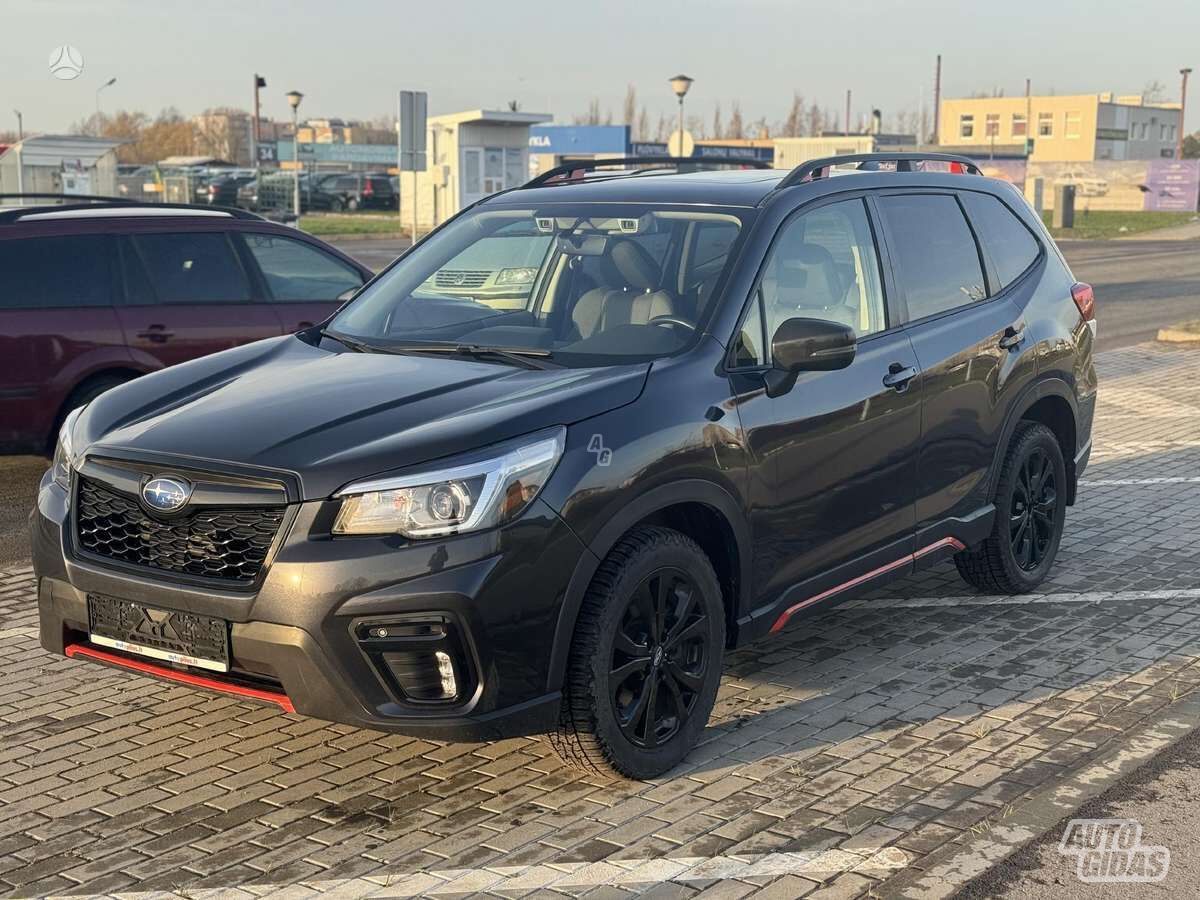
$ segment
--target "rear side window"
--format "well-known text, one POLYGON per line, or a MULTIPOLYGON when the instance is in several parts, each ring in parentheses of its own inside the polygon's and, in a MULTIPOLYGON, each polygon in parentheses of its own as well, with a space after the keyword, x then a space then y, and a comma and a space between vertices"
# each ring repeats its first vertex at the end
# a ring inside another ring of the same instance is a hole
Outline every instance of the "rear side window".
POLYGON ((32 309, 110 306, 112 285, 107 238, 102 235, 79 235, 71 236, 0 240, 0 309, 32 309))
POLYGON ((898 278, 907 302, 910 320, 916 320, 986 299, 987 293, 977 245, 959 205, 954 197, 946 195, 892 195, 878 198, 888 229, 889 244, 896 265, 898 278))
POLYGON ((247 301, 251 297, 248 281, 226 234, 218 232, 140 234, 132 236, 132 242, 149 278, 159 302, 170 304, 224 303, 247 301))
POLYGON ((999 288, 1006 287, 1023 274, 1038 258, 1040 246, 1030 231, 1004 203, 994 196, 973 192, 963 192, 960 196, 982 245, 991 258, 1000 281, 999 288))
POLYGON ((318 249, 300 241, 276 235, 247 233, 242 236, 264 276, 274 301, 333 301, 349 289, 358 289, 363 280, 359 273, 318 249))

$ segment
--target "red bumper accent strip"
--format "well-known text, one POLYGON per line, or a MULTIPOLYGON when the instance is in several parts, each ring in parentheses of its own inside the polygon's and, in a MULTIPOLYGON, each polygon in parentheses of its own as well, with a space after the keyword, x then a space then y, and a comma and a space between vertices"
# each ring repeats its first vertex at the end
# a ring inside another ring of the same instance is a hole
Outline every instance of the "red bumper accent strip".
POLYGON ((956 552, 965 549, 965 545, 956 538, 947 537, 927 546, 857 577, 797 603, 785 610, 771 627, 770 633, 775 633, 781 630, 794 614, 807 607, 865 583, 873 579, 917 560, 944 548, 953 548, 956 552))
POLYGON ((257 689, 176 670, 146 662, 131 659, 79 644, 69 644, 63 650, 68 658, 82 657, 126 669, 189 685, 232 695, 276 704, 285 712, 294 713, 295 709, 290 699, 284 694, 267 690, 257 689))

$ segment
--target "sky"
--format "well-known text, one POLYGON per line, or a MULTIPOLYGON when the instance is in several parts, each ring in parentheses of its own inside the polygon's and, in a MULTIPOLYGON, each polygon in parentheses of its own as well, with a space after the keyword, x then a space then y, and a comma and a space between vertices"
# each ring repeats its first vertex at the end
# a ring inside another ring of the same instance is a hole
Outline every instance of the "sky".
POLYGON ((555 4, 517 0, 414 2, 410 0, 205 0, 0 0, 0 132, 17 129, 14 108, 22 111, 26 132, 60 132, 96 111, 97 88, 111 77, 118 80, 98 96, 106 112, 124 108, 155 113, 170 105, 189 115, 216 106, 251 107, 254 72, 268 79, 262 98, 264 114, 281 120, 290 117, 284 94, 294 89, 305 93, 301 116, 369 119, 394 113, 398 89, 427 90, 431 114, 478 108, 502 108, 514 98, 524 111, 549 113, 562 123, 584 113, 593 97, 619 121, 627 85, 634 85, 653 122, 677 109, 667 80, 679 71, 695 78, 686 109, 710 122, 715 104, 739 103, 745 120, 783 121, 795 92, 832 110, 843 110, 847 88, 853 91, 854 121, 875 106, 887 115, 931 104, 936 54, 943 55, 943 97, 966 96, 978 91, 1022 94, 1028 76, 1036 93, 1136 93, 1153 80, 1166 85, 1166 99, 1178 100, 1181 67, 1196 66, 1186 129, 1200 130, 1200 0, 993 0, 984 4, 944 0, 792 2, 781 0, 611 0, 555 4), (49 74, 49 56, 62 43, 77 47, 84 59, 81 76, 60 81, 49 74))

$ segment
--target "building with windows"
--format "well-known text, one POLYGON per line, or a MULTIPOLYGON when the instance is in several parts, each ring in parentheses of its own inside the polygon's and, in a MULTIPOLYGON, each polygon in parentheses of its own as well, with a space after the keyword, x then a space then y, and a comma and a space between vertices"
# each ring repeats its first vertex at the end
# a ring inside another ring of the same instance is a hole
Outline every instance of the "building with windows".
POLYGON ((940 106, 938 142, 943 148, 965 152, 977 158, 1011 156, 1023 150, 1027 138, 1033 138, 1031 161, 1080 162, 1100 160, 1144 160, 1174 157, 1181 124, 1181 108, 1179 103, 1147 103, 1140 95, 1115 96, 1111 93, 1064 96, 1006 97, 945 99, 940 106))

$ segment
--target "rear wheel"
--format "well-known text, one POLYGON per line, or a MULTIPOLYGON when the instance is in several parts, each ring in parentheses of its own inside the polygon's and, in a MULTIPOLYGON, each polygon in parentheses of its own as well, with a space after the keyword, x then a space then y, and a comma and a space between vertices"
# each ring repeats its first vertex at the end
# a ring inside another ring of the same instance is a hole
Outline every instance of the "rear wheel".
POLYGON ((1032 591, 1045 579, 1056 558, 1062 535, 1066 508, 1066 472, 1062 450, 1053 432, 1043 424, 1027 422, 1020 425, 1005 456, 995 498, 996 513, 992 534, 976 549, 961 552, 955 556, 956 566, 963 579, 979 590, 988 593, 1018 594, 1032 591))
POLYGON ((571 648, 559 729, 549 737, 552 745, 566 764, 595 774, 643 779, 658 776, 678 763, 695 744, 711 713, 720 679, 725 634, 724 611, 719 583, 708 557, 688 536, 663 527, 639 526, 623 538, 601 564, 583 602, 571 648))
POLYGON ((349 197, 346 202, 346 209, 349 211, 354 212, 358 210, 360 206, 359 200, 355 197, 349 197))
POLYGON ((59 428, 66 417, 73 410, 86 405, 106 391, 130 380, 130 375, 113 374, 99 375, 80 384, 68 397, 61 408, 53 430, 49 437, 48 453, 53 454, 55 445, 57 441, 59 428))

